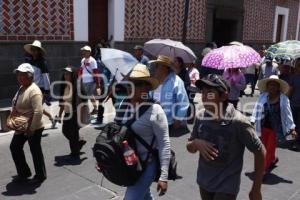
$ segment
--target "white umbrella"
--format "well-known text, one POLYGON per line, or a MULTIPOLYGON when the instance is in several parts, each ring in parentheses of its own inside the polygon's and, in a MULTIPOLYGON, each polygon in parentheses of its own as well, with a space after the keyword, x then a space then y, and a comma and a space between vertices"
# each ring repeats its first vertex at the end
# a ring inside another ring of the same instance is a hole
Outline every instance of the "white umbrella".
POLYGON ((136 64, 138 64, 138 62, 135 57, 133 57, 130 53, 115 49, 109 48, 101 48, 101 60, 105 66, 109 69, 112 74, 113 75, 114 75, 117 82, 121 82, 124 78, 124 76, 128 75, 136 64))
POLYGON ((196 60, 196 56, 192 50, 181 42, 168 39, 154 39, 149 41, 144 44, 144 50, 154 56, 163 55, 168 56, 174 59, 176 57, 181 57, 185 63, 192 63, 196 60))

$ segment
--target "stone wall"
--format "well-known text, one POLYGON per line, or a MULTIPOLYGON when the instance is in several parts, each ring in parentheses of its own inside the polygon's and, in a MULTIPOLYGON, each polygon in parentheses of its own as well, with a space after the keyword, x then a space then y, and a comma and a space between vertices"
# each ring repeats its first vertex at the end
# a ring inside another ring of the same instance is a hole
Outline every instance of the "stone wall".
MULTIPOLYGON (((11 99, 15 93, 17 89, 16 77, 13 71, 16 67, 24 61, 24 54, 23 45, 29 42, 13 42, 0 42, 0 101, 6 99, 11 99)), ((43 47, 46 49, 47 53, 46 57, 48 64, 50 72, 50 78, 52 82, 56 80, 60 80, 61 76, 61 69, 67 65, 71 65, 75 67, 79 67, 81 57, 80 52, 80 48, 86 43, 78 42, 43 42, 43 47)))

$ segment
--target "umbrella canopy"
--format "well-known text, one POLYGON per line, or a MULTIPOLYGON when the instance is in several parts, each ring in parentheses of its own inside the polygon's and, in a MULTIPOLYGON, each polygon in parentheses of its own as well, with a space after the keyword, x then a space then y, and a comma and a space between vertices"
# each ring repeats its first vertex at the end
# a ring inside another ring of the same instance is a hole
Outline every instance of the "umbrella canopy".
POLYGON ((149 41, 144 44, 144 50, 154 56, 163 55, 170 57, 174 59, 176 57, 181 57, 185 63, 192 63, 195 61, 196 57, 194 53, 190 48, 186 46, 181 42, 168 39, 154 39, 149 41))
POLYGON ((211 51, 203 58, 202 63, 203 66, 212 68, 216 69, 237 68, 244 68, 251 65, 258 63, 261 59, 260 55, 253 49, 251 47, 244 45, 232 45, 230 46, 223 46, 219 48, 215 49, 211 51))
POLYGON ((130 53, 115 49, 109 48, 101 48, 101 60, 105 66, 109 69, 112 74, 113 75, 114 75, 117 82, 121 82, 125 76, 129 74, 133 68, 138 62, 135 57, 133 57, 130 53))
POLYGON ((267 56, 269 56, 273 58, 289 57, 293 59, 296 59, 300 57, 300 41, 296 40, 286 40, 288 41, 280 42, 270 46, 267 50, 267 56))

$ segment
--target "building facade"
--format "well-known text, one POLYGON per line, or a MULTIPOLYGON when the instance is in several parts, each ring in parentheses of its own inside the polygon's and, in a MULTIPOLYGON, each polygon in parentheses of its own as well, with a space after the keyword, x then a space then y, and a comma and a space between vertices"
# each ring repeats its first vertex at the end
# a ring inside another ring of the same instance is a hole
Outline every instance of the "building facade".
POLYGON ((87 43, 93 46, 101 39, 112 39, 110 44, 116 48, 131 51, 133 44, 142 44, 148 40, 155 38, 170 38, 176 40, 183 40, 184 16, 188 15, 186 37, 186 44, 192 48, 198 56, 206 42, 214 41, 220 46, 234 40, 256 45, 267 44, 289 39, 299 39, 299 25, 300 21, 299 0, 178 0, 174 1, 170 0, 0 0, 0 99, 11 98, 16 90, 16 80, 12 70, 24 61, 23 45, 37 39, 42 41, 47 53, 46 57, 48 61, 52 81, 59 79, 60 69, 67 65, 80 66, 80 47, 87 43), (188 12, 185 11, 188 2, 188 12))

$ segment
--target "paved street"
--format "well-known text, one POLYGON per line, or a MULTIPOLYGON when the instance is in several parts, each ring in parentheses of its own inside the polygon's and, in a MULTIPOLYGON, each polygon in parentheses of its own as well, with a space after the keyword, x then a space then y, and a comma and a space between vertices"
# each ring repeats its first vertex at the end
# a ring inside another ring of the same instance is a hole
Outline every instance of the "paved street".
MULTIPOLYGON (((66 159, 66 155, 70 153, 67 141, 63 136, 61 132, 61 126, 56 129, 45 129, 42 144, 46 163, 48 178, 41 186, 11 184, 11 177, 17 174, 10 154, 9 145, 11 140, 12 134, 0 135, 0 161, 1 165, 0 176, 0 200, 92 200, 121 199, 124 194, 124 188, 111 184, 100 174, 94 169, 95 161, 93 157, 91 148, 98 133, 93 127, 86 127, 81 130, 81 135, 88 141, 83 150, 84 154, 81 156, 81 160, 75 162, 66 159)), ((278 166, 267 178, 262 189, 264 200, 300 200, 300 169, 299 167, 300 153, 290 151, 281 147, 278 151, 279 161, 278 166)), ((166 200, 189 200, 200 199, 198 188, 196 182, 196 170, 198 155, 193 155, 188 153, 185 148, 185 144, 189 136, 185 135, 177 138, 171 138, 172 146, 176 153, 178 164, 178 173, 184 178, 173 182, 169 181, 169 189, 166 195, 162 197, 158 197, 155 191, 156 185, 152 184, 152 189, 157 199, 166 200)), ((251 185, 251 181, 249 175, 253 170, 253 156, 246 150, 245 161, 242 176, 242 182, 238 200, 248 199, 247 195, 251 185)), ((27 143, 25 146, 26 156, 31 169, 33 169, 31 157, 27 143)), ((253 102, 255 98, 244 98, 242 102, 253 102)), ((106 120, 110 120, 113 117, 108 115, 106 120)), ((112 109, 107 103, 107 108, 112 109)))

